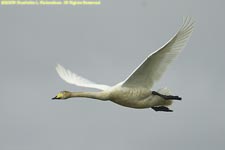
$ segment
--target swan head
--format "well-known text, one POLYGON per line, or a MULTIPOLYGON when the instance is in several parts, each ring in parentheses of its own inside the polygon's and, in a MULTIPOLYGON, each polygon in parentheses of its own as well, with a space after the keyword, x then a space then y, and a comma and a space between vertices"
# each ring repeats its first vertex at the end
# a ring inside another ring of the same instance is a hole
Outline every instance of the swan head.
POLYGON ((59 99, 65 99, 63 100, 70 98, 71 94, 71 92, 67 91, 63 91, 59 92, 56 96, 52 98, 52 100, 59 99))

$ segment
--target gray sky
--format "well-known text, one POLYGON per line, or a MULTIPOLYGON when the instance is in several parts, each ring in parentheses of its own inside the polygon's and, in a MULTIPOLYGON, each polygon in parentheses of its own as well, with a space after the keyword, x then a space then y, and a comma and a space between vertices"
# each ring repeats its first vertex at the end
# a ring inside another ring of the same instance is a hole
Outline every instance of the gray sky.
POLYGON ((60 150, 89 149, 98 150, 102 149, 113 150, 147 150, 151 149, 158 150, 166 149, 177 150, 211 149, 224 150, 225 146, 225 101, 224 97, 225 55, 225 17, 224 0, 198 0, 172 0, 168 1, 162 0, 116 0, 110 1, 102 0, 102 6, 80 6, 76 7, 70 6, 0 6, 0 66, 1 70, 0 87, 1 91, 0 108, 0 150, 60 150), (60 90, 80 91, 91 90, 70 85, 61 80, 55 70, 55 65, 59 63, 79 74, 91 80, 109 85, 113 85, 125 79, 143 60, 149 54, 164 44, 178 29, 182 23, 182 16, 192 16, 196 21, 196 28, 188 44, 182 53, 169 68, 163 77, 154 88, 156 90, 161 87, 167 86, 176 94, 183 97, 182 102, 175 102, 172 108, 174 113, 161 113, 148 109, 140 110, 123 107, 110 102, 103 102, 90 99, 71 99, 67 101, 51 101, 51 97, 55 96, 60 90))

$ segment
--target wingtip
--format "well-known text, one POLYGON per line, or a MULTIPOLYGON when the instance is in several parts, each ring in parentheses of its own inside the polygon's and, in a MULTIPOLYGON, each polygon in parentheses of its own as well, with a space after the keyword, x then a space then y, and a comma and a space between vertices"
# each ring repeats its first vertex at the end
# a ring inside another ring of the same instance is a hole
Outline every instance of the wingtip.
POLYGON ((58 64, 56 66, 56 70, 58 71, 64 69, 64 67, 62 65, 58 64))
POLYGON ((56 68, 61 67, 61 66, 58 62, 56 65, 56 68))
POLYGON ((190 21, 194 22, 194 18, 190 16, 183 16, 183 22, 187 22, 190 21))
POLYGON ((190 27, 193 28, 195 24, 195 21, 193 17, 189 16, 184 16, 183 19, 183 24, 181 28, 183 29, 190 28, 190 27))

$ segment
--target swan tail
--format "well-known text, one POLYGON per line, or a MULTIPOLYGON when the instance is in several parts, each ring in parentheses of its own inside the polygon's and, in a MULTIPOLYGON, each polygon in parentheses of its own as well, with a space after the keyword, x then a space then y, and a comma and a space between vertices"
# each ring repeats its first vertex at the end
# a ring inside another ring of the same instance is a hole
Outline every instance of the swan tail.
POLYGON ((164 88, 159 89, 157 92, 164 95, 170 95, 171 93, 171 92, 168 88, 164 87, 164 88))
MULTIPOLYGON (((170 89, 169 89, 165 87, 160 89, 157 91, 157 92, 163 95, 171 95, 171 93, 170 89)), ((172 105, 172 102, 174 101, 170 100, 165 100, 163 98, 160 105, 163 106, 167 106, 172 105)))

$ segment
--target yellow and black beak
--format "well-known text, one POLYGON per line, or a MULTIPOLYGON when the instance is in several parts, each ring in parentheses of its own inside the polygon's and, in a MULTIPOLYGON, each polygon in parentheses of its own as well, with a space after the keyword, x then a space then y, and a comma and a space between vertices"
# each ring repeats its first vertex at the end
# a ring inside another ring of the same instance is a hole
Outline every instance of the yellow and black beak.
POLYGON ((60 98, 56 98, 58 97, 56 96, 51 99, 53 100, 58 99, 60 98))
POLYGON ((63 99, 63 92, 62 94, 61 92, 56 95, 58 96, 53 97, 52 100, 59 99, 63 99))

